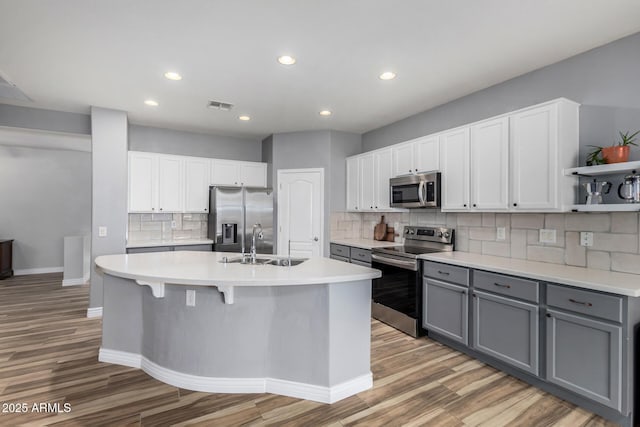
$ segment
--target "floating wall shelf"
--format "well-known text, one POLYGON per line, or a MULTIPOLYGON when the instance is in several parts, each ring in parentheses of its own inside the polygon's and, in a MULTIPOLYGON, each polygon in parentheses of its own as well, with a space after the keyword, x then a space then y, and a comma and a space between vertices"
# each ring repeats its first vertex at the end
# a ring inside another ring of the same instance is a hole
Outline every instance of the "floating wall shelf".
POLYGON ((571 211, 576 212, 635 212, 640 211, 640 203, 625 203, 623 204, 606 204, 588 205, 584 204, 576 205, 571 206, 571 211))
POLYGON ((564 169, 564 175, 584 176, 589 177, 593 176, 606 175, 630 173, 635 173, 636 171, 640 171, 640 161, 634 161, 630 162, 626 162, 592 166, 587 166, 574 168, 564 169))

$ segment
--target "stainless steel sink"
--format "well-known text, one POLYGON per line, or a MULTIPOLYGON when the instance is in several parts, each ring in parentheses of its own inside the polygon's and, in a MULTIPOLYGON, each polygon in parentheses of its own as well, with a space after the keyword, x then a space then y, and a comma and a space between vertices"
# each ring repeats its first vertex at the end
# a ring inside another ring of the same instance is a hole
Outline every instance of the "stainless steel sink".
POLYGON ((254 263, 251 261, 250 257, 241 257, 229 258, 223 257, 218 263, 226 263, 250 265, 263 265, 286 266, 294 266, 298 265, 307 260, 303 258, 291 258, 293 259, 285 258, 256 258, 254 263))
POLYGON ((268 264, 274 265, 277 266, 295 266, 300 264, 306 261, 308 259, 292 259, 284 258, 282 259, 275 259, 271 260, 268 264))

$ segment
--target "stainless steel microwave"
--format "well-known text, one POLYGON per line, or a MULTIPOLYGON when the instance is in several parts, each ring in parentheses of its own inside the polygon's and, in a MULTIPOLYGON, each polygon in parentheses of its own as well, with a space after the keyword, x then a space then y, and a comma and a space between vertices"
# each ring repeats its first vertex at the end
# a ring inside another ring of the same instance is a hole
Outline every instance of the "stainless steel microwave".
POLYGON ((401 208, 434 208, 440 206, 440 180, 441 174, 437 172, 419 174, 402 176, 390 179, 390 206, 401 208))

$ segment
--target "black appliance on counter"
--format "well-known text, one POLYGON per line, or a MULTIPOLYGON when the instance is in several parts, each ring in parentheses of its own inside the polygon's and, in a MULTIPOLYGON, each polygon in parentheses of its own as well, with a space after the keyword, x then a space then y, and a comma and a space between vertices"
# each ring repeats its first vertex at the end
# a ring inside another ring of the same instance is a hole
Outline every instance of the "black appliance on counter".
POLYGON ((382 270, 382 277, 373 280, 372 295, 372 317, 390 325, 412 336, 416 337, 424 334, 422 327, 422 264, 418 258, 422 254, 437 252, 454 251, 454 230, 449 228, 412 226, 406 226, 403 233, 405 241, 403 246, 387 248, 374 248, 372 252, 372 268, 382 270))

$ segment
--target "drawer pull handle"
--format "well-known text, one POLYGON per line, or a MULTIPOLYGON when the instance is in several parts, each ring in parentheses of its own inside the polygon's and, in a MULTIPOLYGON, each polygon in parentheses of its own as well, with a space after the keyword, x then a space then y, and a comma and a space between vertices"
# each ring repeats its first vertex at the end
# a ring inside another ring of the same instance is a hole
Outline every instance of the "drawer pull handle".
POLYGON ((365 255, 361 253, 357 255, 362 258, 366 256, 365 255))
POLYGON ((569 298, 569 301, 573 303, 583 305, 589 307, 593 306, 592 305, 592 303, 587 302, 583 302, 575 300, 571 298, 569 298))
POLYGON ((448 276, 449 274, 450 276, 450 273, 445 271, 442 271, 438 270, 438 273, 444 275, 448 276))
POLYGON ((494 283, 495 286, 509 289, 511 288, 511 285, 506 285, 495 282, 494 283))

